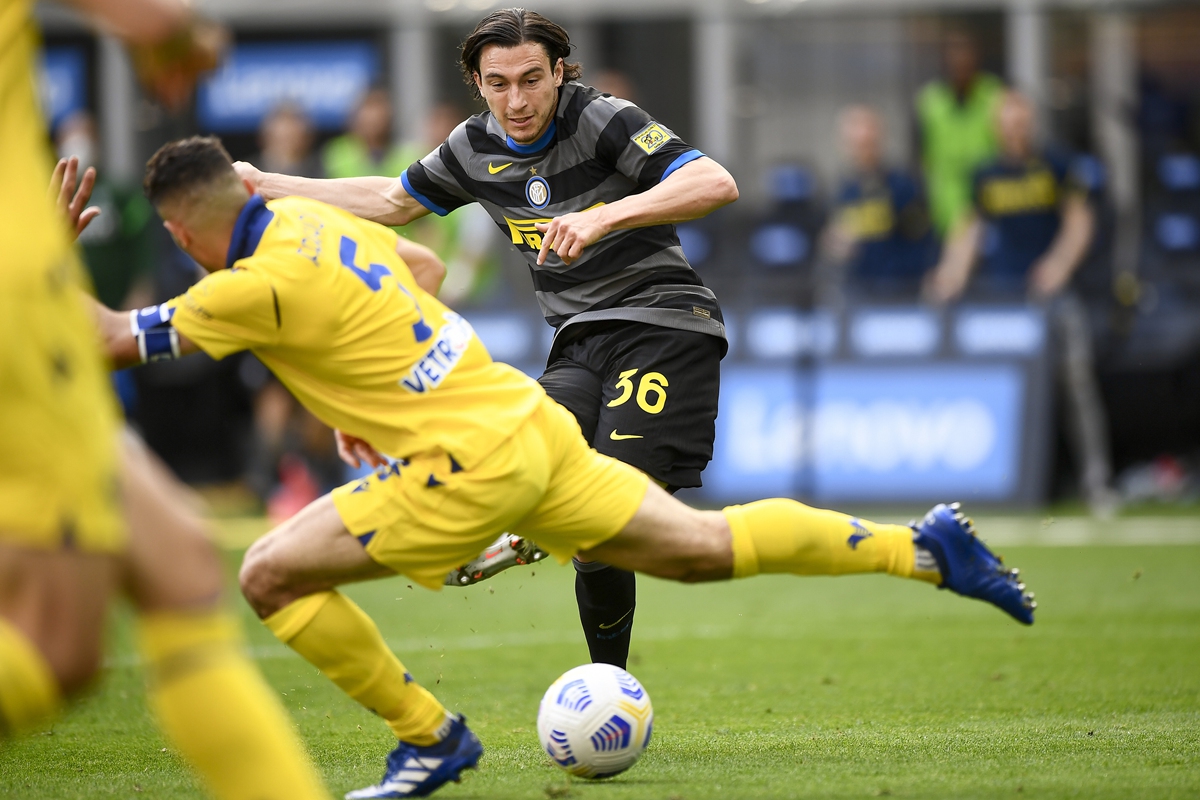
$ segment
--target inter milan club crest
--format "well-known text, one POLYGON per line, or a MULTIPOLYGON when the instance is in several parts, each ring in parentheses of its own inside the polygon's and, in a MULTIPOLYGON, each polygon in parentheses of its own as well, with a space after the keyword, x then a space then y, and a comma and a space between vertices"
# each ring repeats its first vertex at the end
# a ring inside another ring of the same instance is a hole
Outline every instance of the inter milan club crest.
POLYGON ((526 186, 526 195, 530 206, 540 209, 546 207, 550 200, 550 188, 548 183, 542 176, 534 176, 529 179, 526 186))

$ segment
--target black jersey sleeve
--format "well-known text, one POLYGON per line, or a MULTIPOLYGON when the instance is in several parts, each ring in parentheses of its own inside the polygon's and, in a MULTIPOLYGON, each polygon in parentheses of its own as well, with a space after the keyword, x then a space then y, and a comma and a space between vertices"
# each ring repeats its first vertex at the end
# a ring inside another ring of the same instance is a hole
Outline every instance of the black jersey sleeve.
POLYGON ((445 142, 427 156, 409 166, 401 176, 401 181, 406 191, 428 209, 442 217, 454 210, 475 201, 475 197, 454 176, 463 172, 448 142, 445 142))
POLYGON ((705 156, 702 152, 685 142, 677 135, 637 106, 628 105, 612 117, 602 132, 596 144, 596 155, 599 160, 637 183, 640 189, 647 189, 659 183, 684 164, 705 156))

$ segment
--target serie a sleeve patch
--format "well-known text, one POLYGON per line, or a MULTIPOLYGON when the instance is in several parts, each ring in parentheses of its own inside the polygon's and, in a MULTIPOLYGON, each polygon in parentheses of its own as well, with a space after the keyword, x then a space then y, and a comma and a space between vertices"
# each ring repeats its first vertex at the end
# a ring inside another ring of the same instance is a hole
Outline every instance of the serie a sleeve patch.
POLYGON ((670 140, 676 138, 673 132, 656 122, 651 122, 632 136, 630 140, 649 156, 670 140))

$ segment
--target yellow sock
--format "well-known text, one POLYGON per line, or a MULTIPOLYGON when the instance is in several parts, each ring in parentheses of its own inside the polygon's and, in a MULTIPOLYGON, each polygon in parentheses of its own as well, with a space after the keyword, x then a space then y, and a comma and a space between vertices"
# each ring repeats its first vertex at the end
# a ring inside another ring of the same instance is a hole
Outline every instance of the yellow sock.
POLYGON ((769 499, 742 506, 731 506, 723 509, 733 534, 734 577, 747 577, 761 573, 788 573, 802 575, 835 575, 870 572, 881 572, 937 583, 941 580, 938 572, 914 571, 915 553, 911 530, 908 526, 874 523, 832 511, 812 508, 788 499, 769 499))
POLYGON ((0 617, 0 736, 20 733, 53 714, 61 704, 61 693, 56 679, 42 655, 23 633, 0 617))
POLYGON ((219 800, 328 800, 329 796, 292 729, 290 719, 241 650, 236 623, 225 613, 211 611, 194 613, 166 612, 144 615, 138 620, 140 645, 148 666, 149 696, 161 726, 187 761, 200 773, 219 800))
POLYGON ((432 694, 415 682, 386 644, 373 621, 354 603, 336 591, 325 591, 301 598, 267 618, 264 623, 276 636, 311 663, 355 700, 384 719, 400 740, 419 745, 430 745, 440 740, 439 731, 447 720, 446 710, 432 694))

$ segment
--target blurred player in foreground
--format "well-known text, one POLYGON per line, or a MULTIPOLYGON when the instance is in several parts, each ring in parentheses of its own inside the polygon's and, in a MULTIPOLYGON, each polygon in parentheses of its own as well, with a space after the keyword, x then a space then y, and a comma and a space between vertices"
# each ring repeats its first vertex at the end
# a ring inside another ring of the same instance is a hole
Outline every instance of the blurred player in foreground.
MULTIPOLYGON (((80 193, 75 192, 77 160, 61 163, 50 186, 60 202, 60 214, 45 195, 50 172, 43 118, 34 98, 33 64, 38 42, 28 3, 3 0, 0 4, 0 303, 0 615, 0 734, 19 734, 52 716, 65 696, 82 690, 98 670, 110 597, 123 592, 136 607, 139 644, 146 666, 151 704, 163 729, 217 797, 227 800, 316 800, 327 797, 282 708, 241 651, 235 622, 223 607, 221 560, 191 510, 192 499, 131 434, 121 436, 116 409, 82 291, 85 282, 66 224, 79 231, 97 212, 83 209, 95 173, 86 173, 80 193)), ((129 42, 143 81, 171 106, 184 101, 197 73, 215 64, 222 34, 193 19, 184 4, 170 0, 76 1, 129 42)))
POLYGON ((370 619, 336 588, 346 583, 403 574, 431 589, 440 589, 448 570, 477 555, 501 530, 528 537, 563 563, 576 556, 683 582, 722 580, 765 573, 832 574, 879 572, 923 580, 993 603, 1027 625, 1033 622, 1034 599, 973 534, 970 523, 953 508, 938 506, 917 526, 877 524, 779 498, 715 511, 696 511, 672 498, 637 469, 590 449, 571 413, 548 397, 540 384, 490 357, 467 322, 433 297, 444 266, 430 250, 398 237, 393 231, 317 201, 292 196, 265 203, 237 173, 217 139, 194 137, 161 147, 148 164, 144 188, 174 238, 210 274, 179 298, 137 312, 97 311, 108 353, 120 365, 202 350, 217 359, 248 348, 320 419, 337 430, 361 458, 383 465, 373 476, 339 487, 257 542, 247 554, 240 576, 244 595, 271 631, 359 702, 382 717, 399 740, 379 785, 346 795, 351 798, 423 796, 475 765, 483 749, 460 716, 452 715, 405 670, 370 619), (398 459, 388 466, 379 453, 398 459))

